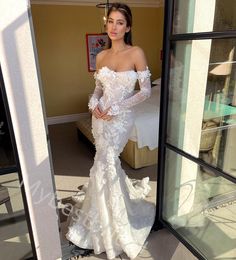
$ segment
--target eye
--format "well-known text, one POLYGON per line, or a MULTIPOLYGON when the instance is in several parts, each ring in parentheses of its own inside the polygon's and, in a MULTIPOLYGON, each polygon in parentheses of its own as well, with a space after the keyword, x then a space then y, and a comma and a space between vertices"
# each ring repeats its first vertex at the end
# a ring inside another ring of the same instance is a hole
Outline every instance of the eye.
POLYGON ((119 25, 123 25, 125 23, 121 22, 118 22, 119 25))
POLYGON ((108 20, 109 25, 110 24, 114 22, 112 20, 108 20))

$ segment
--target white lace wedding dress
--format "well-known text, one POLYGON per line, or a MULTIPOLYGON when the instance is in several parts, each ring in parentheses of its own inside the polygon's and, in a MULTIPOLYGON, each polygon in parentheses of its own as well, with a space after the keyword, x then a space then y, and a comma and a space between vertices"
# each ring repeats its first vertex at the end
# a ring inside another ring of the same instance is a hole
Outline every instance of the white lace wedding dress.
POLYGON ((94 74, 96 82, 96 87, 93 95, 89 103, 89 108, 93 109, 98 105, 102 110, 110 107, 109 114, 113 115, 113 119, 109 121, 100 119, 92 118, 92 132, 95 140, 96 152, 94 160, 94 164, 90 171, 90 177, 84 201, 81 208, 74 206, 68 233, 66 235, 67 239, 76 245, 83 248, 93 249, 95 254, 106 252, 108 259, 112 259, 123 252, 125 252, 129 258, 134 259, 140 251, 150 231, 154 221, 155 215, 155 205, 143 199, 150 190, 147 177, 136 183, 136 185, 128 178, 121 166, 119 156, 127 142, 133 125, 134 117, 131 107, 141 102, 150 96, 151 90, 150 77, 150 73, 148 69, 136 72, 132 70, 121 72, 116 72, 106 67, 104 67, 94 74), (134 90, 137 79, 139 80, 140 90, 134 94, 134 90))

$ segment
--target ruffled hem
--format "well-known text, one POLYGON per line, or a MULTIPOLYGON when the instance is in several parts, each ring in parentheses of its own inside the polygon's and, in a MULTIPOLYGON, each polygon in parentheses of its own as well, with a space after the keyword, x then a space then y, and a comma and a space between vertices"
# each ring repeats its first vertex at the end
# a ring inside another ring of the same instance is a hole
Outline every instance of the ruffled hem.
MULTIPOLYGON (((129 179, 127 175, 123 180, 124 175, 121 173, 123 181, 120 180, 123 188, 126 186, 127 190, 123 190, 124 194, 128 194, 129 198, 126 202, 126 207, 122 206, 123 196, 119 200, 121 204, 117 209, 115 205, 109 206, 109 198, 106 204, 105 212, 109 208, 113 221, 106 224, 110 226, 107 233, 106 228, 108 227, 97 223, 87 225, 87 220, 99 221, 98 212, 91 213, 90 209, 91 203, 89 196, 85 196, 86 194, 91 196, 91 192, 96 196, 93 186, 95 182, 94 179, 90 179, 91 183, 86 182, 72 198, 75 203, 74 211, 79 210, 82 214, 78 219, 74 219, 72 225, 70 225, 66 238, 74 244, 82 248, 93 249, 95 254, 106 253, 108 259, 113 259, 122 253, 125 252, 130 259, 134 259, 140 252, 153 224, 155 215, 155 206, 152 204, 143 200, 147 196, 151 189, 149 183, 149 177, 146 177, 141 180, 133 179, 129 179), (107 237, 111 236, 113 241, 119 242, 114 244, 110 247, 104 246, 104 238, 108 239, 107 237), (118 215, 121 213, 125 215, 118 215)), ((122 169, 120 170, 124 173, 122 169)))

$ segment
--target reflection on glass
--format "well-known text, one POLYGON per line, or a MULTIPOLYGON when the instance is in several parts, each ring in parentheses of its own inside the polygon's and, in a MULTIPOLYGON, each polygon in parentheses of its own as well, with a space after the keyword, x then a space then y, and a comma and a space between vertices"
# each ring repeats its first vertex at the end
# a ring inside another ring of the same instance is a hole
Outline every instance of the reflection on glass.
POLYGON ((10 174, 0 175, 0 241, 1 255, 1 259, 12 259, 16 260, 21 259, 26 259, 32 256, 32 251, 30 238, 26 221, 25 216, 24 208, 21 194, 20 185, 17 173, 12 173, 10 174))
POLYGON ((185 104, 186 97, 184 97, 185 93, 184 88, 188 89, 184 85, 184 72, 188 73, 188 69, 184 71, 184 67, 188 66, 188 59, 184 59, 185 53, 183 52, 187 52, 187 47, 191 47, 191 43, 185 42, 181 42, 177 45, 172 44, 170 52, 170 70, 169 75, 170 73, 169 84, 169 105, 168 112, 169 110, 168 117, 168 133, 167 138, 168 142, 178 147, 182 147, 182 140, 180 132, 180 128, 182 124, 180 121, 184 118, 180 115, 182 115, 186 109, 186 102, 185 104))
POLYGON ((236 44, 236 40, 218 40, 212 42, 206 91, 204 113, 202 127, 201 144, 199 157, 215 166, 217 166, 234 176, 236 176, 236 164, 235 160, 236 152, 236 72, 236 53, 235 48, 236 44))
POLYGON ((14 156, 13 154, 13 150, 11 142, 10 135, 7 123, 7 119, 3 102, 3 98, 0 90, 0 168, 3 168, 16 165, 15 164, 14 156))
POLYGON ((5 168, 8 168, 8 172, 10 166, 15 166, 15 159, 13 153, 13 149, 10 136, 5 108, 3 102, 2 90, 4 86, 2 81, 0 81, 0 249, 1 247, 0 259, 12 259, 16 260, 32 258, 32 250, 27 223, 26 223, 24 207, 21 194, 21 190, 18 175, 18 173, 6 173, 5 168))
POLYGON ((171 64, 169 84, 168 130, 167 141, 173 145, 196 157, 199 157, 208 163, 218 167, 235 177, 236 175, 236 162, 235 158, 236 152, 236 62, 236 39, 223 39, 219 40, 203 40, 183 42, 178 42, 172 46, 171 53, 171 64))
POLYGON ((215 0, 211 1, 201 0, 175 0, 174 10, 173 29, 173 34, 199 32, 215 31, 236 30, 236 21, 235 17, 236 9, 236 0, 215 0))
POLYGON ((236 212, 236 184, 216 175, 207 169, 198 165, 191 161, 167 149, 166 158, 167 162, 165 172, 163 211, 163 218, 171 224, 173 228, 189 242, 207 259, 235 259, 236 220, 235 218, 236 212))

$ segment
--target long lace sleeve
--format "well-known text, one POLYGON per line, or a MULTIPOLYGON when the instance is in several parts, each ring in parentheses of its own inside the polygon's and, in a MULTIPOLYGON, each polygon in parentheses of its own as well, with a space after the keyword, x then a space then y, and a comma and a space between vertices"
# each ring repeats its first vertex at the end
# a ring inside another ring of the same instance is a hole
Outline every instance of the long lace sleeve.
POLYGON ((137 72, 138 76, 138 80, 140 88, 140 90, 134 95, 122 101, 112 105, 109 110, 108 115, 117 115, 121 113, 121 112, 142 102, 151 96, 151 83, 150 78, 151 74, 148 68, 146 70, 137 72))
POLYGON ((88 106, 91 111, 93 111, 99 102, 99 100, 103 93, 102 86, 102 85, 98 78, 97 79, 97 74, 95 71, 94 75, 95 83, 95 88, 92 96, 89 101, 88 106))

